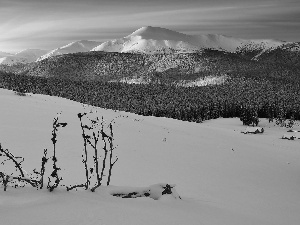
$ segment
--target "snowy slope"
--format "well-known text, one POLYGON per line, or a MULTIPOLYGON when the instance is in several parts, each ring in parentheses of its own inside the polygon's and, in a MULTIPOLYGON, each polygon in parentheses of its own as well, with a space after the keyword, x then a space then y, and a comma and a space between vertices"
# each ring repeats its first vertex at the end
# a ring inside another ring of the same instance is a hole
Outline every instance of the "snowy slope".
MULTIPOLYGON (((41 224, 80 225, 84 224, 135 225, 180 225, 184 224, 227 225, 244 225, 249 224, 272 225, 298 225, 300 221, 300 205, 299 184, 300 158, 299 141, 290 141, 281 139, 282 134, 287 133, 285 128, 276 127, 264 120, 260 124, 266 131, 260 135, 246 135, 241 133, 245 128, 238 119, 217 119, 198 124, 163 118, 145 117, 128 113, 86 106, 75 102, 55 97, 36 95, 23 97, 6 90, 0 89, 0 104, 5 106, 0 109, 0 143, 16 155, 25 157, 24 168, 28 171, 39 167, 44 148, 52 149, 51 140, 51 127, 53 118, 58 112, 62 112, 59 121, 68 123, 67 127, 58 132, 57 155, 64 184, 80 183, 85 179, 81 156, 83 143, 77 113, 91 111, 109 121, 114 119, 114 132, 115 142, 118 146, 115 152, 120 158, 113 169, 112 185, 123 186, 142 187, 161 182, 174 183, 183 200, 174 200, 167 198, 157 201, 148 198, 124 199, 109 196, 105 188, 97 190, 96 193, 77 191, 66 192, 63 187, 53 193, 38 191, 32 188, 15 189, 10 186, 5 193, 0 186, 0 211, 1 225, 18 224, 26 225, 41 224)), ((300 130, 298 125, 294 130, 300 130)))
POLYGON ((38 58, 43 55, 47 52, 47 50, 35 49, 27 49, 17 53, 14 55, 4 57, 0 58, 0 64, 9 65, 11 65, 19 63, 29 63, 33 62, 38 58))
POLYGON ((37 61, 40 61, 44 59, 48 58, 52 56, 66 54, 70 53, 85 52, 89 51, 100 44, 101 42, 85 40, 79 40, 81 41, 76 41, 68 44, 66 45, 50 51, 47 53, 38 58, 37 61))
POLYGON ((145 53, 166 52, 189 52, 198 51, 204 48, 208 48, 227 51, 228 52, 235 52, 244 47, 252 48, 267 49, 277 47, 283 44, 284 42, 273 40, 249 40, 230 37, 222 35, 214 34, 192 35, 188 35, 163 28, 147 26, 148 27, 142 27, 131 34, 123 38, 108 41, 103 43, 92 50, 93 51, 123 52, 141 52, 145 53))

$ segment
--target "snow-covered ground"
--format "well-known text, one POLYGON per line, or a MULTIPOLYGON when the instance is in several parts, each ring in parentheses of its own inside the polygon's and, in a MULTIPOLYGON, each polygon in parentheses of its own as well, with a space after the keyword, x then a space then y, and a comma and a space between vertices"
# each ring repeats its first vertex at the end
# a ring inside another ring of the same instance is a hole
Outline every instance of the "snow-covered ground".
MULTIPOLYGON (((191 224, 204 225, 250 225, 254 224, 265 225, 300 225, 300 195, 299 191, 300 181, 299 177, 300 165, 300 140, 285 140, 280 138, 288 129, 275 126, 262 119, 259 126, 264 128, 264 134, 243 134, 245 127, 238 118, 209 120, 201 124, 186 122, 165 118, 145 117, 129 113, 103 109, 87 106, 61 98, 39 95, 19 96, 10 91, 0 89, 0 142, 4 148, 8 148, 15 156, 22 156, 26 159, 22 165, 27 172, 39 167, 44 148, 52 149, 51 141, 52 119, 61 111, 59 121, 68 123, 67 127, 61 129, 58 134, 57 153, 59 166, 63 169, 59 173, 64 177, 63 184, 84 183, 84 171, 81 157, 83 145, 77 113, 93 111, 108 121, 114 120, 114 132, 115 142, 118 146, 114 153, 120 158, 113 169, 111 188, 103 187, 93 192, 81 190, 68 192, 62 187, 51 193, 45 190, 38 191, 30 187, 15 189, 9 186, 7 192, 0 188, 0 225, 16 224, 33 225, 38 224, 83 225, 81 224, 118 225, 152 224, 159 225, 191 224), (122 186, 129 187, 145 187, 159 183, 176 184, 176 189, 182 200, 164 197, 157 201, 149 198, 124 199, 111 196, 107 193, 122 186)), ((295 126, 293 130, 300 130, 300 126, 295 126)))

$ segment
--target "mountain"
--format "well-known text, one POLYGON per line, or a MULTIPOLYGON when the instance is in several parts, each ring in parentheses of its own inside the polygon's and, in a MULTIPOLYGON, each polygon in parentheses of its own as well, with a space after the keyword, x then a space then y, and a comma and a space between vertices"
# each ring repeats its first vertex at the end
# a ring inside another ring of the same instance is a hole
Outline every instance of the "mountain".
POLYGON ((5 65, 23 64, 34 62, 38 58, 42 55, 44 55, 47 51, 48 50, 34 49, 27 49, 17 53, 14 55, 9 55, 5 57, 0 58, 0 64, 5 65))
POLYGON ((3 52, 0 51, 0 58, 13 55, 14 54, 3 52))
MULTIPOLYGON (((203 83, 202 77, 207 76, 213 81, 214 76, 223 76, 268 77, 284 79, 299 79, 300 65, 300 51, 299 43, 286 42, 269 39, 255 40, 240 39, 217 34, 199 35, 188 35, 163 28, 155 27, 142 27, 126 37, 105 42, 101 44, 95 41, 77 41, 51 51, 38 58, 36 62, 28 64, 21 64, 12 66, 0 66, 0 70, 34 76, 57 77, 80 80, 97 80, 135 82, 146 82, 153 80, 161 82, 168 81, 181 81, 189 83, 203 83)), ((26 59, 22 58, 24 63, 26 59)))
POLYGON ((258 50, 262 51, 268 49, 272 49, 286 43, 282 41, 272 40, 250 40, 237 38, 216 34, 189 35, 163 28, 147 26, 148 27, 142 27, 131 34, 123 38, 111 40, 103 43, 91 50, 94 51, 119 52, 136 52, 149 54, 154 53, 174 53, 193 52, 200 51, 204 49, 211 49, 220 50, 228 52, 249 51, 258 50))
POLYGON ((144 54, 165 53, 169 54, 178 53, 191 53, 200 52, 204 50, 210 49, 232 53, 236 53, 248 59, 257 59, 258 56, 291 43, 287 42, 270 39, 254 40, 237 38, 216 34, 211 34, 189 35, 163 28, 148 26, 139 29, 124 38, 110 40, 103 43, 95 41, 84 40, 76 41, 50 51, 28 56, 16 54, 7 58, 2 57, 0 60, 0 64, 11 65, 17 63, 26 63, 34 61, 40 61, 53 56, 73 53, 93 51, 115 52, 122 53, 146 53, 144 54))
POLYGON ((65 54, 81 52, 85 52, 89 51, 100 44, 101 42, 85 40, 79 40, 81 41, 76 41, 50 51, 38 58, 37 61, 40 61, 53 56, 65 54))
MULTIPOLYGON (((56 77, 80 80, 115 80, 137 78, 148 79, 154 75, 160 73, 166 79, 170 78, 175 79, 192 74, 199 73, 203 74, 209 72, 227 71, 231 70, 231 66, 235 64, 241 64, 245 67, 244 60, 239 58, 233 53, 226 53, 214 50, 204 50, 200 53, 165 54, 142 54, 94 51, 92 52, 84 52, 72 54, 67 54, 48 58, 44 60, 26 66, 22 73, 33 76, 56 77)), ((257 62, 250 62, 249 68, 257 62)), ((235 68, 240 67, 236 65, 235 68)))
POLYGON ((275 63, 283 65, 293 66, 297 66, 300 67, 300 42, 295 42, 293 43, 287 43, 277 48, 270 51, 264 51, 257 55, 254 59, 258 61, 262 61, 275 63))
POLYGON ((283 71, 289 71, 287 79, 295 78, 299 69, 292 66, 282 66, 276 63, 246 59, 237 54, 214 50, 204 50, 200 52, 175 54, 144 54, 92 51, 94 52, 84 52, 51 57, 44 60, 27 65, 23 69, 19 71, 22 74, 33 76, 53 77, 76 80, 94 80, 117 81, 127 81, 144 83, 153 80, 161 82, 178 81, 184 81, 195 82, 204 77, 211 76, 222 76, 224 75, 266 77, 276 71, 277 76, 283 71))

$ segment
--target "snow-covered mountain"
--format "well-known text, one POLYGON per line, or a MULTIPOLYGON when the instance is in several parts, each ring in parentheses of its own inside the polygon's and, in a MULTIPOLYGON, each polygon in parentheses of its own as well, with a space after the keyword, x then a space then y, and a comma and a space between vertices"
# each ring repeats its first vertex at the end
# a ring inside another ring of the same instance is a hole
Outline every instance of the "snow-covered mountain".
POLYGON ((40 61, 47 58, 58 55, 73 53, 82 52, 87 52, 89 51, 100 44, 101 44, 101 42, 85 40, 79 40, 81 41, 76 41, 50 51, 38 58, 37 61, 40 61))
POLYGON ((11 56, 0 57, 0 65, 11 65, 19 63, 23 63, 23 64, 35 61, 40 61, 58 55, 94 51, 92 52, 98 51, 122 53, 142 53, 150 55, 154 53, 193 53, 197 52, 201 53, 211 49, 226 53, 233 53, 250 60, 259 60, 265 56, 274 55, 274 51, 280 50, 280 55, 287 55, 290 57, 290 51, 293 55, 298 54, 299 51, 297 47, 300 44, 269 39, 245 39, 237 38, 216 34, 211 34, 189 35, 163 28, 147 26, 139 29, 127 36, 119 39, 115 39, 103 42, 85 40, 75 41, 66 45, 47 52, 44 50, 36 50, 32 49, 23 51, 11 56), (295 46, 292 48, 288 46, 295 46))
POLYGON ((5 52, 0 51, 0 58, 13 55, 13 54, 5 52))
POLYGON ((23 64, 28 63, 34 62, 36 59, 43 55, 47 52, 47 50, 35 49, 27 49, 19 52, 14 55, 9 55, 5 57, 0 58, 0 64, 5 65, 11 65, 21 63, 23 64))
POLYGON ((242 49, 252 50, 251 51, 259 49, 260 50, 273 49, 285 43, 285 42, 274 40, 250 40, 237 38, 216 34, 189 35, 163 28, 147 26, 148 27, 142 27, 131 34, 123 38, 111 40, 103 43, 91 50, 94 51, 121 52, 139 52, 149 54, 163 52, 191 52, 200 51, 203 49, 214 49, 229 52, 236 52, 242 49))

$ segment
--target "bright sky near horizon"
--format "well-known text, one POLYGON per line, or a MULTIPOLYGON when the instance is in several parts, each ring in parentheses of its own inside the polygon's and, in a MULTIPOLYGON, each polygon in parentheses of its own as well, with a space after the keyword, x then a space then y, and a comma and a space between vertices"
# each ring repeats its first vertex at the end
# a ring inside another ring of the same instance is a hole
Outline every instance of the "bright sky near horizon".
POLYGON ((143 26, 157 26, 188 34, 203 34, 212 33, 251 39, 276 39, 288 41, 300 41, 300 0, 294 0, 180 0, 0 0, 0 51, 9 52, 15 52, 29 48, 48 49, 53 49, 77 40, 89 40, 104 41, 126 36, 143 26))

